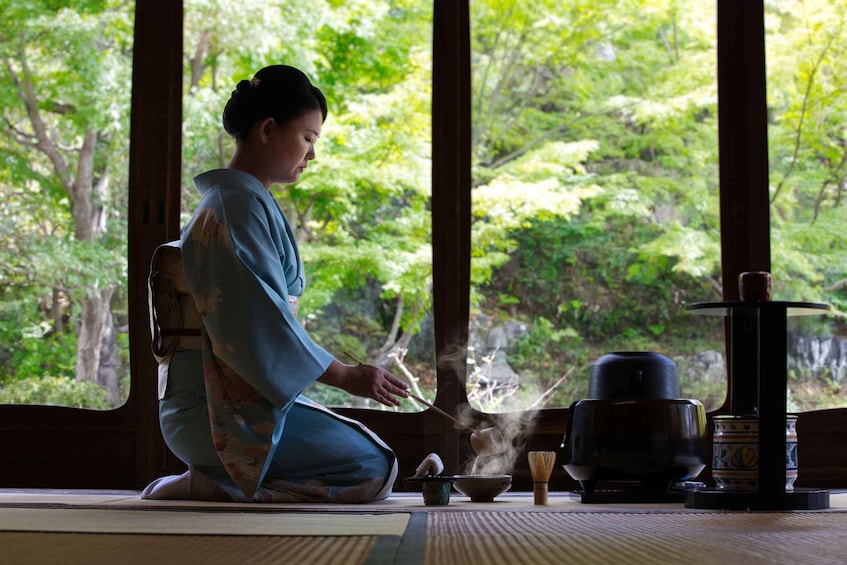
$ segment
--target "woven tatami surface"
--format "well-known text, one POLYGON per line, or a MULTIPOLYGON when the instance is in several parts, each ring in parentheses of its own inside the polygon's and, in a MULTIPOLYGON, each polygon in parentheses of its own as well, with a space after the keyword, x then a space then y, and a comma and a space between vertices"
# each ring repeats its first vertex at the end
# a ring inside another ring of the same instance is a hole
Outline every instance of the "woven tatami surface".
POLYGON ((533 506, 531 493, 507 493, 491 503, 473 503, 458 495, 445 507, 424 507, 420 495, 399 495, 375 505, 288 505, 163 502, 152 505, 132 494, 0 492, 0 565, 107 564, 133 565, 302 564, 404 565, 629 564, 847 564, 847 493, 832 494, 832 507, 826 510, 778 512, 715 511, 684 508, 681 504, 583 504, 568 495, 552 495, 548 506, 533 506))
POLYGON ((451 512, 429 514, 425 563, 436 565, 535 563, 540 564, 584 563, 669 564, 723 564, 738 563, 847 564, 847 514, 838 512, 747 513, 699 512, 669 512, 656 513, 612 512, 584 513, 513 512, 451 512))
POLYGON ((3 548, 0 554, 0 563, 22 565, 185 565, 249 564, 253 565, 276 564, 338 564, 343 565, 364 563, 376 540, 374 536, 312 537, 276 537, 167 535, 90 534, 12 532, 0 532, 3 548))

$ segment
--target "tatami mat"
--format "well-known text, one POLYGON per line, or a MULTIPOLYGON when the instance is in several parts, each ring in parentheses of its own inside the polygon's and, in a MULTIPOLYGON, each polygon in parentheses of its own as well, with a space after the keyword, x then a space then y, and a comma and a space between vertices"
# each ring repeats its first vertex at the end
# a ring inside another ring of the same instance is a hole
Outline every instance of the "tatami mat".
MULTIPOLYGON (((303 564, 318 565, 367 565, 378 540, 372 536, 296 537, 204 536, 162 535, 94 534, 0 532, 0 563, 7 565, 238 565, 242 564, 259 565, 303 564)), ((383 565, 391 560, 371 563, 383 565)))
POLYGON ((847 493, 830 493, 831 508, 817 511, 758 512, 685 509, 681 503, 649 504, 584 504, 568 493, 551 493, 548 506, 534 506, 531 492, 509 492, 488 503, 474 503, 462 495, 452 496, 449 506, 424 506, 420 494, 402 493, 376 504, 354 505, 310 504, 243 504, 182 501, 142 501, 135 492, 6 491, 0 493, 0 564, 160 564, 191 565, 290 563, 376 565, 415 565, 608 563, 709 565, 730 563, 811 564, 847 563, 847 493))
POLYGON ((0 531, 160 534, 282 536, 324 536, 403 535, 409 520, 410 514, 390 513, 367 514, 280 512, 271 514, 224 511, 211 512, 151 510, 139 511, 102 508, 58 508, 0 507, 0 531))
POLYGON ((847 559, 847 514, 819 512, 700 512, 686 513, 537 513, 480 513, 466 512, 429 514, 425 563, 460 565, 470 564, 509 565, 516 563, 551 564, 573 563, 586 564, 625 563, 629 565, 667 564, 706 565, 724 565, 732 563, 843 565, 847 559))

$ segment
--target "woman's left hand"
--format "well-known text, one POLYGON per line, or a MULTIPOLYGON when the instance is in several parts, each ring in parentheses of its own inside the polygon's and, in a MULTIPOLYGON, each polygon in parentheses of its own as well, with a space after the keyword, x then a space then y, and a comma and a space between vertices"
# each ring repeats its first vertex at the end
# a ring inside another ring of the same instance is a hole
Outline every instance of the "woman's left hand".
POLYGON ((323 383, 338 387, 353 395, 370 398, 390 407, 399 406, 402 398, 407 398, 409 394, 407 384, 389 372, 378 367, 363 364, 351 365, 344 365, 335 359, 324 374, 318 380, 323 383))

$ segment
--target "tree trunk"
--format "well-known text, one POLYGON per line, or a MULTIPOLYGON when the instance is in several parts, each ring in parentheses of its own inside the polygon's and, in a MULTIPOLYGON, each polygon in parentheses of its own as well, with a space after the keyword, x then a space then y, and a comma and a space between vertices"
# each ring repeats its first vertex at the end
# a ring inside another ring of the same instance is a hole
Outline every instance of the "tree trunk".
POLYGON ((105 314, 101 331, 100 358, 97 375, 98 384, 106 389, 108 393, 108 402, 111 407, 118 407, 123 401, 120 390, 120 376, 118 372, 119 363, 118 356, 117 333, 111 311, 108 307, 109 300, 106 300, 105 314))
POLYGON ((105 318, 111 318, 109 304, 113 290, 109 288, 105 289, 93 289, 91 293, 82 300, 78 329, 78 335, 76 373, 77 380, 99 382, 98 374, 101 362, 101 344, 103 340, 104 328, 112 327, 112 321, 105 318))

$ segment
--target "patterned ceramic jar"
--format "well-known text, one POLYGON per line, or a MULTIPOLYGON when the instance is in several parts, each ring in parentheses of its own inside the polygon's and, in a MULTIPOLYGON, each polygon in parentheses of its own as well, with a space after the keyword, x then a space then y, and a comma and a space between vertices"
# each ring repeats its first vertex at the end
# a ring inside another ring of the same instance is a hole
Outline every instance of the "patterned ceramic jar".
MULTIPOLYGON (((715 429, 713 439, 712 474, 718 489, 730 491, 756 491, 758 487, 759 431, 758 417, 721 415, 714 418, 715 429)), ((788 415, 786 419, 786 491, 793 491, 793 485, 798 475, 796 416, 788 415)))

